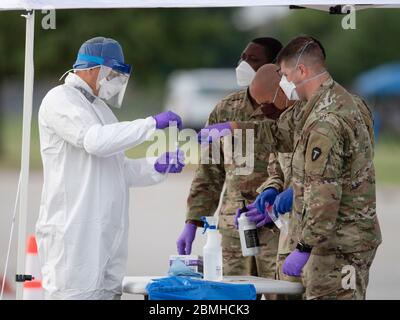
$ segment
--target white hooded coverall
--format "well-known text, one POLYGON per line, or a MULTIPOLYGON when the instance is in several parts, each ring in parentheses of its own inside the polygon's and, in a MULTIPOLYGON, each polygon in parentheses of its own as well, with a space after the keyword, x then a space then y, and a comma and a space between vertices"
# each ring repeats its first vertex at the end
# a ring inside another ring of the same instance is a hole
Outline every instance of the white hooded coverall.
POLYGON ((153 170, 155 158, 147 159, 129 159, 125 157, 124 150, 136 146, 150 137, 155 131, 155 121, 152 117, 119 123, 110 109, 102 100, 92 95, 92 89, 77 75, 70 73, 65 80, 65 84, 56 87, 47 93, 40 106, 39 117, 40 144, 44 175, 44 182, 39 216, 36 226, 36 234, 42 270, 42 282, 46 299, 113 299, 122 294, 122 282, 125 271, 127 257, 129 213, 129 187, 151 185, 162 181, 165 176, 153 170))

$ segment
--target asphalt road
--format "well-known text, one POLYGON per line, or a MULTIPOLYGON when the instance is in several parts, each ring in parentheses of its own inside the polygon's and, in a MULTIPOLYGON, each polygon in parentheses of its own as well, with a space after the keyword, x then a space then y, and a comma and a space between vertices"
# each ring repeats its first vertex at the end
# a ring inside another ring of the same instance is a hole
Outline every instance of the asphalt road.
MULTIPOLYGON (((170 175, 167 181, 155 186, 131 190, 131 203, 130 208, 131 216, 129 246, 130 246, 127 275, 166 275, 168 268, 168 256, 176 253, 175 242, 184 224, 184 217, 186 205, 186 199, 194 171, 190 169, 186 169, 181 175, 170 175)), ((367 295, 368 299, 400 299, 400 231, 400 187, 387 187, 378 185, 378 196, 377 207, 384 239, 383 243, 379 248, 370 275, 370 282, 367 295)), ((18 171, 0 171, 0 274, 3 273, 13 209, 18 176, 18 171)), ((42 172, 34 172, 30 175, 28 232, 33 234, 39 206, 42 182, 42 172)), ((17 237, 15 232, 13 242, 8 278, 12 279, 16 269, 17 237)), ((193 253, 201 253, 205 238, 199 229, 193 249, 193 253)), ((124 299, 136 299, 141 297, 135 296, 125 296, 124 299)))

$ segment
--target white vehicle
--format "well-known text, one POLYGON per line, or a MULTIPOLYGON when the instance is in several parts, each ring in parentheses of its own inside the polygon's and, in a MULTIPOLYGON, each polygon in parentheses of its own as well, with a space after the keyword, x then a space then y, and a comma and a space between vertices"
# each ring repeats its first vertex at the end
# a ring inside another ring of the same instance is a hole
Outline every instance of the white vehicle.
POLYGON ((235 68, 230 69, 203 69, 175 71, 169 77, 167 85, 166 103, 164 109, 173 111, 181 116, 183 121, 183 125, 188 128, 199 129, 203 127, 207 120, 209 115, 220 100, 229 94, 241 88, 237 85, 236 81, 235 68))

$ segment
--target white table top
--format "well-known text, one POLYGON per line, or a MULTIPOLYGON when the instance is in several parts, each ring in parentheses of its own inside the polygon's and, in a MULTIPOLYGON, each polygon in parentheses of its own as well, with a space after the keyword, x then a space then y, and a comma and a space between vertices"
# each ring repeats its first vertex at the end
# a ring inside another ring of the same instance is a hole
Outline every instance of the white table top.
MULTIPOLYGON (((222 282, 226 283, 239 284, 252 284, 255 286, 257 294, 300 294, 304 292, 304 287, 300 283, 296 283, 287 281, 277 280, 251 276, 226 276, 222 282)), ((123 281, 123 293, 132 294, 138 294, 147 295, 146 286, 150 283, 152 279, 161 278, 166 276, 126 276, 123 281)))

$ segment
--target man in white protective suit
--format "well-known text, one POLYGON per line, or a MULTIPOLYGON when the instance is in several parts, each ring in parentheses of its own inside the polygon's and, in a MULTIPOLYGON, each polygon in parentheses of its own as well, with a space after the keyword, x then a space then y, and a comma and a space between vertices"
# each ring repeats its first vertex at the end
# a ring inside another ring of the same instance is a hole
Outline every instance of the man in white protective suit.
POLYGON ((101 37, 97 37, 87 41, 81 46, 72 72, 68 73, 65 83, 50 90, 44 98, 39 111, 40 143, 44 174, 44 180, 39 217, 35 228, 42 274, 42 282, 46 299, 119 299, 122 293, 122 282, 127 260, 129 212, 129 188, 152 185, 164 180, 167 172, 179 173, 184 165, 183 153, 179 150, 165 153, 159 158, 131 159, 125 158, 124 151, 142 143, 158 129, 163 129, 174 123, 181 129, 181 117, 171 112, 164 112, 152 117, 119 123, 109 107, 120 107, 131 72, 131 66, 124 63, 122 48, 116 40, 101 37))

